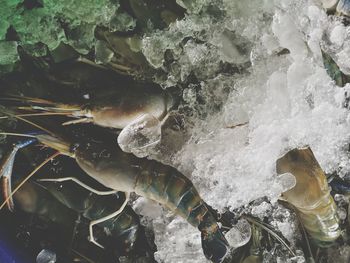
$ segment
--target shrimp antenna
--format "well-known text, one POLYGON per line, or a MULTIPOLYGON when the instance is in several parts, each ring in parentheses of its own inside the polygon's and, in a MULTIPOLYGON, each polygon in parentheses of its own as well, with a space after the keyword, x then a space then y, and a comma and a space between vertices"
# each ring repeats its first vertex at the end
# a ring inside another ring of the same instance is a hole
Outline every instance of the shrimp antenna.
POLYGON ((40 169, 47 163, 59 155, 60 155, 60 152, 55 152, 55 153, 46 159, 31 172, 9 195, 3 202, 0 207, 0 211, 2 209, 13 196, 30 178, 40 169))
POLYGON ((295 257, 296 255, 294 252, 286 242, 287 241, 284 241, 282 237, 281 237, 273 230, 271 226, 257 219, 247 215, 242 216, 242 217, 251 223, 258 226, 266 231, 274 238, 280 242, 291 254, 291 255, 295 257))
POLYGON ((16 136, 31 138, 36 138, 36 137, 35 135, 25 134, 18 133, 4 132, 0 132, 0 135, 16 136))
POLYGON ((0 113, 1 112, 11 117, 13 117, 17 119, 27 123, 47 133, 55 137, 57 136, 54 133, 47 129, 33 122, 19 116, 11 113, 3 109, 0 109, 0 113))
POLYGON ((53 102, 49 100, 38 98, 31 97, 25 96, 20 96, 11 94, 7 94, 8 97, 4 97, 0 98, 0 100, 11 101, 24 102, 28 101, 36 103, 45 104, 52 104, 53 102))
POLYGON ((307 235, 304 225, 301 220, 300 216, 297 211, 297 209, 293 206, 291 204, 291 207, 294 211, 298 219, 299 224, 302 231, 301 232, 306 244, 306 251, 304 251, 304 253, 307 258, 307 259, 311 259, 310 262, 315 261, 311 248, 308 236, 307 235))
MULTIPOLYGON (((25 117, 38 116, 42 116, 59 115, 65 115, 65 116, 68 114, 61 112, 63 113, 59 112, 41 112, 39 113, 31 113, 17 114, 12 116, 14 117, 25 117)), ((11 117, 11 116, 0 116, 0 119, 7 119, 11 117)))

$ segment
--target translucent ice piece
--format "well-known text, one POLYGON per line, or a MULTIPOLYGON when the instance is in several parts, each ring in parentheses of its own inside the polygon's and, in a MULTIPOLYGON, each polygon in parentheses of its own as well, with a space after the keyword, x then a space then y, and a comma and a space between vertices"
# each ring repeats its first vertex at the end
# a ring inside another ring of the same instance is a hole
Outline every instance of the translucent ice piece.
POLYGON ((136 119, 135 121, 124 128, 118 137, 118 143, 122 150, 126 152, 133 153, 139 157, 144 157, 148 155, 148 150, 156 145, 160 141, 161 135, 161 124, 159 120, 153 116, 149 114, 145 114, 136 119))
POLYGON ((225 235, 226 238, 228 242, 231 247, 236 248, 240 247, 248 243, 250 239, 252 234, 251 231, 251 227, 247 220, 243 219, 240 219, 237 224, 230 229, 225 235))
POLYGON ((47 249, 43 249, 38 255, 36 261, 36 263, 55 263, 56 261, 56 253, 52 251, 47 249))
POLYGON ((294 175, 290 173, 285 173, 278 176, 275 182, 280 183, 278 184, 282 187, 282 191, 284 192, 289 190, 293 188, 296 184, 296 179, 294 175))

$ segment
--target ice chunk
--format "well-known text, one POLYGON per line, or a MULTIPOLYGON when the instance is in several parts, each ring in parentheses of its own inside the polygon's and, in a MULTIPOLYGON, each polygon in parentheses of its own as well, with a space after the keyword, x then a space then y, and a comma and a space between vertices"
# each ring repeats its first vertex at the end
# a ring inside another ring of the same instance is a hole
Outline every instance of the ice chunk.
POLYGON ((181 262, 196 263, 210 263, 203 254, 201 244, 201 236, 200 231, 192 226, 180 217, 177 217, 171 221, 161 218, 154 220, 153 224, 155 232, 155 242, 158 250, 155 253, 155 258, 158 262, 177 263, 181 262))
POLYGON ((252 234, 251 229, 251 227, 247 220, 243 219, 242 219, 237 222, 237 224, 232 227, 225 235, 226 238, 229 244, 232 248, 237 248, 242 246, 248 243, 250 239, 252 234))
POLYGON ((333 43, 340 47, 341 46, 342 46, 346 37, 346 30, 344 26, 345 25, 340 24, 340 25, 335 26, 331 33, 330 38, 330 39, 332 42, 333 43))
POLYGON ((275 14, 272 26, 273 33, 276 35, 280 42, 281 46, 290 50, 292 56, 296 59, 301 58, 305 58, 307 54, 307 48, 303 39, 303 35, 299 32, 294 23, 292 19, 287 14, 279 13, 279 12, 275 14))
POLYGON ((52 251, 47 249, 43 249, 38 255, 36 261, 38 263, 55 263, 56 261, 56 253, 52 251))
POLYGON ((133 153, 139 157, 144 157, 148 155, 148 151, 156 145, 160 141, 161 137, 161 123, 158 119, 153 116, 149 114, 144 114, 138 118, 132 123, 125 127, 119 135, 118 138, 118 143, 122 150, 126 152, 133 153))
POLYGON ((342 208, 338 208, 337 210, 337 214, 340 220, 345 220, 347 216, 347 212, 346 209, 342 208))
POLYGON ((141 197, 140 197, 134 202, 133 207, 133 208, 137 214, 139 214, 149 218, 159 218, 163 212, 161 206, 157 203, 154 201, 141 197))
POLYGON ((279 179, 278 181, 280 184, 282 188, 282 191, 286 191, 293 188, 296 184, 296 179, 294 175, 290 173, 283 173, 285 174, 281 174, 278 178, 279 179))
POLYGON ((261 39, 262 41, 263 46, 267 49, 270 54, 273 54, 271 53, 279 48, 279 45, 276 38, 272 35, 268 34, 264 34, 261 39))
POLYGON ((272 208, 273 208, 271 204, 264 201, 260 205, 253 207, 251 211, 252 215, 262 218, 270 212, 271 212, 272 208))
POLYGON ((270 190, 273 195, 276 196, 280 193, 282 193, 291 189, 296 186, 296 179, 294 175, 290 173, 285 173, 276 177, 271 186, 271 190, 270 190))

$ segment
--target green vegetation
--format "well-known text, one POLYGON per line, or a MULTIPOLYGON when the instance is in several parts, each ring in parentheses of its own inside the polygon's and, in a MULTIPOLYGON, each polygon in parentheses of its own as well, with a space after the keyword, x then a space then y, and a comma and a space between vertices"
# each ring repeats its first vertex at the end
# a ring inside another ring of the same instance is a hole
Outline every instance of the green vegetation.
POLYGON ((70 45, 80 53, 88 53, 94 43, 94 30, 97 25, 108 26, 110 21, 115 18, 119 3, 113 0, 44 0, 40 1, 26 0, 0 0, 1 7, 0 10, 0 65, 6 65, 14 62, 18 59, 18 55, 13 54, 13 48, 17 46, 15 41, 22 46, 30 54, 39 56, 45 54, 46 50, 46 45, 49 50, 54 50, 62 42, 70 45), (10 54, 6 53, 10 51, 10 54))

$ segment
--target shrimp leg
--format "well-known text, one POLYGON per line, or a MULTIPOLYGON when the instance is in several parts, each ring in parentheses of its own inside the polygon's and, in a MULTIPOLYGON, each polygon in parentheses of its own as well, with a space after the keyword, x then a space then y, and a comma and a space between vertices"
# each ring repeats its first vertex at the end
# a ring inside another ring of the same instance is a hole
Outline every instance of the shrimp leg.
POLYGON ((93 121, 93 119, 88 117, 87 118, 83 118, 75 120, 73 120, 62 123, 63 126, 74 125, 72 124, 88 123, 92 123, 93 121))
POLYGON ((62 178, 44 179, 40 179, 37 181, 46 182, 59 182, 72 181, 86 189, 98 195, 109 195, 117 193, 119 191, 114 190, 106 191, 102 191, 96 190, 93 188, 87 185, 76 178, 74 177, 66 177, 62 178))
POLYGON ((101 223, 119 215, 124 209, 129 199, 130 195, 129 193, 125 193, 125 200, 121 207, 118 210, 111 214, 96 220, 91 221, 89 225, 90 241, 91 242, 97 246, 104 248, 102 245, 95 241, 95 239, 93 233, 93 226, 97 224, 101 223))
MULTIPOLYGON (((121 207, 125 202, 125 193, 120 193, 112 195, 105 195, 103 196, 92 193, 76 184, 72 181, 66 181, 58 183, 50 181, 41 181, 40 185, 46 189, 58 200, 66 206, 75 211, 90 221, 98 220, 101 218, 105 218, 110 217, 110 219, 102 222, 96 226, 108 233, 119 252, 125 255, 136 252, 134 249, 139 239, 139 234, 140 228, 139 219, 136 213, 130 207, 126 205, 121 213, 113 217, 111 214, 114 215, 122 209, 121 207)), ((95 230, 95 225, 93 225, 93 229, 95 230)), ((88 236, 89 234, 89 227, 88 230, 88 236)))
MULTIPOLYGON (((95 241, 94 235, 93 232, 93 226, 97 224, 101 223, 119 215, 124 209, 129 199, 129 193, 126 193, 125 201, 119 209, 113 213, 104 217, 91 221, 89 225, 89 236, 90 234, 89 240, 94 244, 99 247, 104 248, 102 245, 95 241)), ((76 183, 86 189, 98 195, 109 195, 117 193, 119 191, 114 190, 108 191, 100 191, 96 190, 85 184, 76 178, 72 177, 64 177, 66 178, 45 179, 41 179, 37 181, 48 182, 59 182, 72 181, 76 183)))

